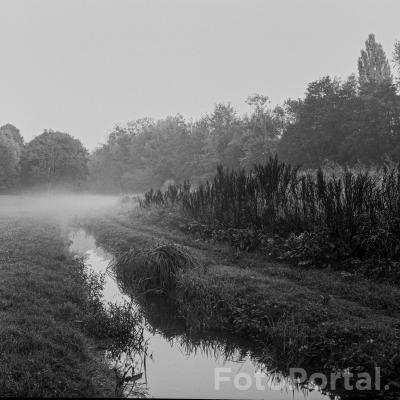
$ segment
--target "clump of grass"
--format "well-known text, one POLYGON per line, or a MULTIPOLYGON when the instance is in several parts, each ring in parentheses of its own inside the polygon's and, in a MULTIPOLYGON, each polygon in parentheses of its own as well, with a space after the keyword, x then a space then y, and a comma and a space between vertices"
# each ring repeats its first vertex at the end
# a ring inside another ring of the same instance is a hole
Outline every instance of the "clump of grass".
POLYGON ((199 263, 193 255, 184 247, 173 244, 162 244, 149 249, 138 251, 134 249, 125 252, 119 255, 112 264, 111 268, 118 280, 122 281, 126 285, 146 293, 151 292, 159 293, 172 291, 176 286, 177 280, 182 271, 197 268, 199 263))

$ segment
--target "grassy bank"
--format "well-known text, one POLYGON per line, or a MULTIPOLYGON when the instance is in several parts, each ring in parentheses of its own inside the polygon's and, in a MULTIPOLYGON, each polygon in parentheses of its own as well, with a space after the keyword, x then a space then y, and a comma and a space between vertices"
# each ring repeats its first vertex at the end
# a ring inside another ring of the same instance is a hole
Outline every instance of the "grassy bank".
POLYGON ((42 397, 115 396, 115 374, 104 364, 104 358, 97 348, 97 341, 90 332, 93 321, 97 320, 97 326, 103 326, 108 321, 104 311, 96 300, 99 293, 99 284, 94 277, 89 282, 85 275, 82 262, 72 258, 68 251, 68 240, 57 225, 49 221, 40 221, 36 219, 2 217, 0 223, 0 396, 42 397))
MULTIPOLYGON (((161 243, 174 243, 185 247, 205 268, 188 268, 175 275, 175 283, 167 295, 175 304, 177 314, 185 322, 187 331, 203 331, 211 329, 238 334, 251 340, 256 348, 260 360, 287 373, 289 366, 296 367, 304 366, 310 371, 330 371, 335 369, 350 368, 354 371, 372 371, 375 366, 381 367, 384 382, 398 381, 397 372, 400 367, 400 305, 400 288, 386 283, 378 283, 361 276, 309 267, 306 271, 301 267, 266 261, 261 254, 233 251, 231 247, 221 244, 203 241, 173 228, 169 222, 168 209, 125 212, 96 220, 86 221, 86 227, 91 230, 100 244, 115 254, 152 248, 161 243)), ((136 287, 134 282, 129 282, 129 263, 125 263, 126 286, 136 287)), ((385 392, 381 397, 390 398, 389 392, 385 392)), ((390 387, 395 390, 395 382, 390 387)))

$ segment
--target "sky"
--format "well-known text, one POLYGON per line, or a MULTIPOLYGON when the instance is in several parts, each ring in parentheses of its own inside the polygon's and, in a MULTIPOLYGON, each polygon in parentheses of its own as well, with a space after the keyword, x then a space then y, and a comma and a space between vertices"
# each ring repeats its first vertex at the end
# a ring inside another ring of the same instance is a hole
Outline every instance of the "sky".
POLYGON ((369 33, 374 33, 391 60, 394 42, 400 39, 400 0, 117 0, 0 0, 0 50, 0 124, 11 123, 18 127, 27 141, 48 129, 66 132, 78 138, 91 150, 103 143, 114 126, 143 117, 161 118, 179 113, 189 120, 211 112, 216 102, 229 102, 241 113, 249 111, 244 99, 255 93, 268 95, 272 105, 282 103, 285 99, 302 97, 308 83, 326 75, 344 78, 357 71, 357 59, 369 33))

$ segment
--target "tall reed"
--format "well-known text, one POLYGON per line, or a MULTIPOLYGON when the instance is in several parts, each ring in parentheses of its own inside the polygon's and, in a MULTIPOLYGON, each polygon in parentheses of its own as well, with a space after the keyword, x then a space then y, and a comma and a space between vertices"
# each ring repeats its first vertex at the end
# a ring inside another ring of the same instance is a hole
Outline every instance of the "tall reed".
POLYGON ((334 247, 339 241, 347 249, 349 254, 362 258, 371 256, 400 260, 400 165, 385 166, 377 170, 351 170, 347 168, 340 168, 335 172, 325 173, 321 168, 315 172, 302 172, 288 164, 281 162, 276 158, 270 158, 267 163, 254 165, 250 171, 240 170, 228 170, 219 165, 214 178, 193 189, 188 181, 181 185, 170 186, 165 192, 150 190, 141 201, 141 206, 178 204, 185 215, 213 229, 251 229, 269 235, 277 235, 288 238, 290 234, 298 235, 304 232, 323 232, 334 247))

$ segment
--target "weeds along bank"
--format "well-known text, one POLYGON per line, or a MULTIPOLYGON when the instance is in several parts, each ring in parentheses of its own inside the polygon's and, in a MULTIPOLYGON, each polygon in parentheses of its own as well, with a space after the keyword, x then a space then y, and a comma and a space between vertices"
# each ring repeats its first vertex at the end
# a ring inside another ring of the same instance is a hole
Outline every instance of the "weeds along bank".
POLYGON ((185 220, 181 227, 185 231, 228 242, 243 250, 259 249, 266 255, 295 262, 300 265, 334 266, 355 272, 360 271, 374 277, 400 282, 400 165, 392 165, 372 170, 360 170, 339 169, 327 172, 320 169, 314 173, 301 171, 272 157, 266 165, 256 165, 248 172, 242 170, 230 171, 219 167, 214 179, 194 188, 187 182, 181 185, 172 185, 165 192, 149 190, 140 202, 143 207, 155 206, 175 209, 185 220))
MULTIPOLYGON (((397 372, 400 368, 400 307, 400 288, 382 283, 375 283, 365 278, 344 276, 337 272, 311 268, 306 272, 303 268, 268 262, 257 254, 238 252, 235 256, 229 248, 196 240, 172 227, 163 210, 146 210, 142 209, 85 221, 85 227, 95 236, 98 243, 117 256, 113 270, 116 277, 126 290, 140 297, 151 294, 159 296, 174 305, 176 315, 184 322, 187 332, 219 331, 244 337, 251 341, 258 358, 272 368, 279 368, 284 374, 291 367, 305 367, 310 371, 328 372, 338 368, 372 372, 375 366, 382 367, 383 382, 398 381, 397 372)), ((396 398, 386 391, 381 398, 396 398)))
POLYGON ((125 318, 128 314, 122 309, 106 309, 101 302, 101 282, 95 275, 88 275, 82 260, 74 259, 68 250, 68 239, 54 222, 30 218, 11 218, 1 217, 0 223, 0 396, 42 397, 85 396, 116 396, 114 372, 108 369, 96 347, 99 341, 106 343, 111 339, 131 335, 134 321, 125 318))

